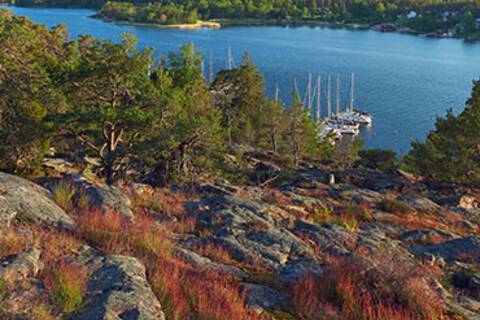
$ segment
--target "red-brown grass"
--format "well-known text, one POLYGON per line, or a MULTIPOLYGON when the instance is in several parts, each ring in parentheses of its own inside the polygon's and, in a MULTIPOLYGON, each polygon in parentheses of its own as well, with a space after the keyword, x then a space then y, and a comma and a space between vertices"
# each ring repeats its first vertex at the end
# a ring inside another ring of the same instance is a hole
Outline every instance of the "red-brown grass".
MULTIPOLYGON (((292 303, 298 315, 303 319, 319 319, 318 314, 324 314, 328 311, 332 313, 334 309, 341 319, 354 320, 376 320, 443 319, 443 305, 437 300, 423 290, 426 288, 419 286, 420 281, 414 278, 407 280, 403 283, 387 282, 383 279, 378 279, 379 275, 375 272, 369 272, 366 266, 349 261, 336 262, 326 269, 319 275, 308 275, 296 281, 292 287, 292 303)), ((320 319, 331 319, 328 316, 320 319)))
POLYGON ((63 312, 68 314, 76 311, 82 306, 84 299, 88 274, 86 268, 71 263, 67 263, 62 259, 55 262, 50 262, 43 273, 43 282, 48 291, 58 307, 63 312))
POLYGON ((0 228, 0 259, 8 256, 17 254, 25 250, 29 246, 31 245, 31 239, 26 234, 19 231, 17 227, 11 226, 0 228))
POLYGON ((288 206, 292 205, 292 199, 288 196, 283 193, 279 190, 274 188, 265 188, 264 192, 263 199, 265 202, 279 206, 288 206))
MULTIPOLYGON (((140 259, 146 266, 148 278, 156 295, 160 301, 168 319, 253 319, 252 315, 245 305, 245 300, 234 280, 228 276, 209 270, 194 268, 189 264, 171 253, 171 243, 168 232, 163 227, 147 216, 138 216, 131 220, 126 219, 114 212, 103 212, 99 210, 92 210, 81 213, 78 217, 77 223, 81 236, 99 249, 107 253, 114 253, 134 256, 140 259)), ((217 255, 221 251, 215 251, 217 255)))
POLYGON ((300 192, 302 195, 315 198, 324 198, 330 196, 330 194, 328 190, 326 189, 317 188, 315 189, 301 189, 300 192))
POLYGON ((77 218, 77 226, 82 236, 99 248, 106 252, 117 254, 124 254, 140 256, 141 257, 149 255, 168 255, 171 248, 171 243, 168 239, 167 231, 153 219, 146 216, 138 215, 132 220, 123 216, 116 212, 110 210, 104 211, 100 209, 92 209, 87 211, 83 211, 77 218))
POLYGON ((149 275, 152 288, 159 299, 168 319, 231 319, 233 320, 254 319, 254 316, 247 308, 244 297, 241 293, 239 287, 230 276, 209 270, 198 270, 193 268, 188 264, 176 258, 170 259, 157 259, 150 270, 149 275))
POLYGON ((199 245, 195 247, 195 251, 202 256, 207 257, 216 262, 227 264, 234 264, 238 263, 224 247, 220 245, 216 244, 212 242, 208 242, 205 244, 199 245))
POLYGON ((465 226, 465 218, 456 213, 438 214, 419 213, 415 212, 409 212, 409 213, 398 215, 390 215, 382 218, 383 221, 387 221, 393 224, 401 226, 413 231, 426 228, 433 229, 437 229, 451 232, 463 236, 467 236, 472 233, 472 230, 467 229, 465 226))
POLYGON ((44 260, 52 260, 70 256, 74 254, 78 253, 83 243, 74 233, 67 231, 58 231, 45 229, 41 228, 33 229, 35 241, 35 246, 42 249, 42 256, 44 260))
POLYGON ((181 215, 186 213, 185 204, 191 197, 182 192, 174 192, 170 190, 166 189, 154 189, 152 193, 144 194, 139 194, 130 188, 127 188, 127 193, 132 200, 134 206, 138 208, 142 208, 155 211, 159 213, 177 216, 181 215))
POLYGON ((127 192, 131 198, 137 214, 154 217, 167 229, 176 233, 188 233, 193 232, 196 228, 196 221, 195 217, 189 215, 185 207, 185 203, 193 198, 193 195, 188 195, 182 192, 174 192, 167 189, 154 189, 152 193, 144 194, 139 194, 132 190, 127 188, 127 192))

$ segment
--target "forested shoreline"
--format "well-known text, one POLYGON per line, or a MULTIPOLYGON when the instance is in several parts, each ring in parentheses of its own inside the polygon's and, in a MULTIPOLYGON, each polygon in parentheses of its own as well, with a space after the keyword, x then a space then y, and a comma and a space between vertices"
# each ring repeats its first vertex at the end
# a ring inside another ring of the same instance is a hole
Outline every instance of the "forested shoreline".
POLYGON ((135 23, 164 25, 185 24, 193 24, 200 20, 230 19, 232 24, 248 24, 244 19, 252 19, 269 24, 274 21, 299 24, 314 21, 321 21, 330 23, 353 24, 364 24, 368 25, 384 23, 393 23, 398 27, 407 29, 414 33, 421 33, 450 32, 453 36, 473 41, 480 38, 480 29, 476 20, 480 15, 480 4, 478 0, 465 0, 449 2, 443 1, 397 1, 340 0, 336 1, 326 0, 285 0, 272 2, 267 0, 229 1, 223 0, 209 1, 201 0, 189 1, 182 0, 166 1, 122 1, 84 0, 80 1, 62 0, 6 0, 6 2, 21 6, 78 7, 94 8, 98 10, 96 17, 117 21, 135 23))

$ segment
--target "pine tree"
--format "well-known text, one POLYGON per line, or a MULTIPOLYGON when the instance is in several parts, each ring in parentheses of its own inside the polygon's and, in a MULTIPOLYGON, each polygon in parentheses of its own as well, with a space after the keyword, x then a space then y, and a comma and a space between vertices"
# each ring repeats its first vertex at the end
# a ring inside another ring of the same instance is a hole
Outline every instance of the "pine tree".
POLYGON ((53 133, 52 128, 52 122, 47 118, 48 114, 64 108, 65 104, 64 98, 54 84, 54 75, 57 69, 62 68, 61 64, 66 60, 69 54, 69 46, 65 44, 67 39, 65 27, 61 26, 49 30, 45 27, 36 25, 24 17, 17 17, 7 10, 0 10, 0 143, 0 170, 25 175, 35 174, 44 156, 48 150, 50 139, 53 133))
POLYGON ((413 141, 411 152, 402 160, 402 166, 406 169, 411 171, 431 178, 448 181, 479 184, 480 179, 480 82, 475 80, 471 98, 467 101, 465 110, 460 115, 456 116, 449 110, 445 118, 438 118, 435 125, 435 129, 429 133, 425 142, 413 141))
POLYGON ((169 59, 170 68, 166 69, 162 81, 157 81, 157 85, 163 83, 163 91, 166 96, 166 106, 163 112, 162 122, 155 135, 148 142, 144 148, 144 154, 154 168, 154 176, 162 183, 172 180, 184 180, 207 173, 215 171, 225 152, 224 133, 221 124, 221 116, 219 110, 214 107, 212 96, 208 89, 208 85, 201 73, 201 56, 196 53, 192 45, 182 46, 179 54, 170 54, 169 59), (156 154, 150 155, 152 149, 158 150, 156 154))
POLYGON ((288 128, 286 132, 289 149, 289 152, 295 166, 297 166, 302 157, 308 156, 313 157, 317 157, 321 154, 322 144, 319 139, 318 129, 311 117, 308 110, 305 109, 296 91, 293 91, 292 104, 288 111, 289 121, 288 128))
POLYGON ((80 39, 79 46, 81 57, 73 69, 66 72, 65 81, 62 87, 72 108, 58 118, 64 134, 73 138, 80 143, 75 149, 98 157, 101 161, 101 168, 100 173, 108 183, 112 183, 119 179, 123 178, 130 165, 130 159, 134 145, 148 132, 154 115, 153 111, 156 103, 153 93, 154 89, 150 80, 149 75, 154 64, 150 51, 136 51, 136 41, 133 37, 124 35, 120 44, 114 44, 106 40, 98 41, 91 39, 80 39))
POLYGON ((249 55, 245 54, 239 67, 231 70, 220 71, 211 87, 216 94, 216 105, 222 111, 223 124, 227 129, 230 143, 250 144, 254 146, 258 145, 260 140, 264 139, 266 132, 263 130, 265 126, 265 121, 268 111, 268 100, 265 93, 264 78, 252 61, 249 55))

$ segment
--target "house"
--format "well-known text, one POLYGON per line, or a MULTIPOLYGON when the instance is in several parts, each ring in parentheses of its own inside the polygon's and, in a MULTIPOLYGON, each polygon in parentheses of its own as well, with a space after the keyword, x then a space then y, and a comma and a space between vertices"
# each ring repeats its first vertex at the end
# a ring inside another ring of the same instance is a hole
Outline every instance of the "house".
POLYGON ((451 36, 451 32, 447 29, 438 29, 436 32, 436 37, 439 38, 447 38, 451 36))
POLYGON ((441 19, 445 22, 446 22, 450 19, 451 15, 451 13, 447 12, 445 12, 441 14, 441 19))
POLYGON ((412 11, 408 13, 406 17, 408 18, 406 19, 412 19, 417 17, 417 13, 414 11, 412 11))

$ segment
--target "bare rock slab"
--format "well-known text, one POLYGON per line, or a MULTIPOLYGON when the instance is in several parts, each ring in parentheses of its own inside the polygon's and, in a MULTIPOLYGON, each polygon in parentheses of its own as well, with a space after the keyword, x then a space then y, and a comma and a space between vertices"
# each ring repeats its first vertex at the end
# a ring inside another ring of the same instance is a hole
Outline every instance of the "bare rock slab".
POLYGON ((76 314, 69 319, 73 320, 164 320, 165 318, 160 305, 149 285, 146 279, 145 266, 137 259, 132 257, 113 255, 94 258, 89 264, 91 269, 89 281, 87 287, 87 304, 76 314))
POLYGON ((14 217, 20 217, 33 222, 48 226, 55 226, 72 229, 74 225, 74 221, 52 200, 51 195, 49 191, 40 186, 22 178, 8 174, 0 172, 0 222, 8 224, 14 217))
POLYGON ((40 259, 41 251, 37 249, 32 249, 21 253, 10 259, 0 261, 0 279, 12 281, 16 281, 28 278, 26 277, 36 276, 41 269, 43 268, 43 264, 40 259))
POLYGON ((480 236, 470 236, 468 237, 454 239, 437 245, 421 246, 417 246, 410 249, 412 253, 418 256, 431 257, 440 257, 449 262, 460 261, 479 263, 480 261, 480 236))

